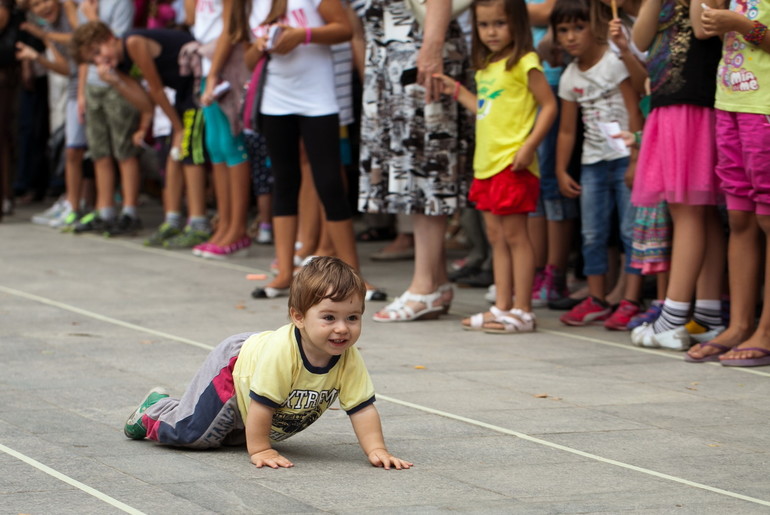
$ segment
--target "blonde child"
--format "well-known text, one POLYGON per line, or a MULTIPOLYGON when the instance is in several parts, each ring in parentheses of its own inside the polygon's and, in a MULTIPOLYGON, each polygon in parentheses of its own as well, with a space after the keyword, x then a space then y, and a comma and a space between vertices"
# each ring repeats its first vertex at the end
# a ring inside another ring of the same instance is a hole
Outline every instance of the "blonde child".
POLYGON ((465 88, 459 82, 444 75, 435 75, 441 82, 444 94, 451 95, 468 109, 477 113, 476 144, 474 159, 474 179, 468 197, 483 214, 488 238, 493 250, 493 265, 496 300, 489 312, 476 314, 462 322, 465 329, 499 333, 531 332, 535 330, 535 317, 532 312, 531 299, 535 269, 534 254, 527 229, 528 213, 535 211, 539 190, 539 174, 536 152, 555 119, 557 105, 533 46, 526 5, 523 0, 476 0, 472 5, 473 22, 472 57, 476 72, 477 96, 465 88))
POLYGON ((726 4, 706 0, 707 10, 700 5, 691 6, 693 26, 697 37, 723 36, 724 40, 722 59, 718 67, 716 99, 717 174, 726 197, 730 229, 728 260, 731 300, 730 325, 724 332, 692 348, 685 359, 691 362, 717 361, 726 366, 753 366, 770 365, 770 310, 767 303, 770 298, 767 245, 770 240, 770 197, 767 190, 770 179, 770 100, 767 93, 767 85, 770 80, 770 39, 766 33, 770 18, 770 3, 766 0, 751 0, 747 2, 730 2, 729 11, 726 4), (755 328, 755 313, 758 287, 761 283, 762 250, 765 254, 764 306, 759 322, 755 328))
POLYGON ((258 467, 292 467, 293 463, 273 448, 273 443, 282 441, 305 429, 316 420, 337 400, 349 416, 360 445, 373 466, 408 470, 413 464, 391 455, 385 446, 372 383, 360 353, 354 346, 361 334, 366 286, 357 272, 336 257, 318 257, 305 266, 293 280, 289 300, 290 323, 272 331, 237 334, 226 339, 211 352, 181 399, 170 398, 161 388, 153 388, 127 420, 123 431, 127 437, 140 440, 146 438, 167 445, 200 449, 219 447, 226 443, 245 442, 252 463, 258 467))

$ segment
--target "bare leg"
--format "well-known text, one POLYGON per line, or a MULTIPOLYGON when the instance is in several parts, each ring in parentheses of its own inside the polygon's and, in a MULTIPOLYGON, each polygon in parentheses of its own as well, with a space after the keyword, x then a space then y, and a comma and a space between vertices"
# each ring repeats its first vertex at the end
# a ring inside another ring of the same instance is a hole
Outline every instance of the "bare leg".
POLYGON ((229 197, 230 203, 229 224, 227 230, 223 235, 221 245, 229 245, 234 243, 246 236, 249 201, 250 197, 250 165, 247 161, 228 168, 229 182, 229 197))
POLYGON ((669 286, 667 292, 667 297, 677 302, 691 302, 694 296, 696 283, 703 263, 705 251, 705 228, 706 206, 692 206, 680 204, 669 204, 674 229, 673 233, 672 252, 669 286))
POLYGON ((78 211, 80 206, 81 192, 83 181, 83 161, 85 153, 85 149, 79 148, 67 148, 65 152, 65 180, 66 198, 71 207, 74 211, 78 211))
POLYGON ((115 179, 115 171, 111 157, 104 157, 94 161, 94 169, 96 181, 96 200, 95 207, 98 209, 110 207, 114 207, 115 179))
POLYGON ((224 244, 224 237, 229 229, 230 223, 231 210, 229 170, 225 163, 213 164, 213 180, 216 199, 218 218, 216 229, 209 242, 220 246, 224 244))
POLYGON ((296 254, 303 258, 315 254, 318 246, 321 222, 324 218, 319 217, 319 213, 324 217, 320 199, 316 189, 310 164, 306 154, 304 144, 300 143, 300 156, 301 182, 298 203, 299 208, 298 221, 297 241, 301 243, 301 247, 296 254))
POLYGON ((186 186, 188 214, 191 217, 206 217, 205 193, 206 185, 205 167, 198 165, 184 165, 184 175, 186 186))
POLYGON ((138 157, 132 157, 119 162, 119 166, 121 178, 121 185, 124 207, 137 207, 139 194, 141 187, 141 172, 138 157))
POLYGON ((163 204, 165 213, 174 212, 181 213, 182 207, 182 196, 185 184, 185 177, 181 163, 169 157, 166 164, 166 169, 165 186, 163 190, 163 204))
POLYGON ((548 259, 549 255, 550 233, 548 232, 550 228, 550 223, 546 220, 545 216, 529 216, 527 222, 529 235, 534 254, 535 263, 537 268, 543 268, 550 263, 548 259))
MULTIPOLYGON (((764 285, 764 297, 766 300, 756 329, 749 339, 741 343, 731 351, 720 356, 720 360, 731 359, 748 359, 761 357, 765 356, 761 352, 752 350, 743 350, 750 348, 758 348, 770 350, 770 306, 767 299, 770 299, 770 281, 765 280, 764 285)), ((759 227, 765 236, 765 254, 767 257, 770 247, 770 216, 764 215, 756 215, 759 227)), ((765 259, 765 278, 770 277, 770 260, 765 259)), ((748 283, 740 286, 742 287, 750 287, 748 283)))
MULTIPOLYGON (((501 310, 508 311, 514 306, 512 301, 514 284, 513 263, 513 253, 508 244, 506 230, 503 222, 503 218, 486 211, 483 214, 488 240, 493 252, 493 272, 496 296, 494 305, 501 310)), ((530 291, 527 295, 532 295, 530 291)))
POLYGON ((266 286, 274 288, 287 288, 290 284, 292 279, 294 267, 293 262, 294 250, 294 246, 297 230, 297 216, 273 216, 274 236, 274 243, 278 268, 278 273, 272 281, 266 286))
MULTIPOLYGON (((755 310, 757 299, 762 247, 762 234, 755 213, 730 210, 728 214, 730 229, 728 248, 729 283, 731 299, 730 310, 730 323, 727 329, 712 340, 713 343, 733 348, 750 337, 755 325, 755 310)), ((700 346, 696 345, 689 350, 688 354, 694 358, 700 358, 720 352, 718 348, 700 346)))

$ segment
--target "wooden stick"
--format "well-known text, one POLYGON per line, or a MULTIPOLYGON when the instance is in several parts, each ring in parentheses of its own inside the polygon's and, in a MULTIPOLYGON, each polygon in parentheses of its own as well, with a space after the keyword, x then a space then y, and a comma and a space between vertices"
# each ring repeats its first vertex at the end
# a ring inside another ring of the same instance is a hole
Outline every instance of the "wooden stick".
POLYGON ((618 12, 616 0, 611 0, 611 6, 613 19, 618 19, 618 12))

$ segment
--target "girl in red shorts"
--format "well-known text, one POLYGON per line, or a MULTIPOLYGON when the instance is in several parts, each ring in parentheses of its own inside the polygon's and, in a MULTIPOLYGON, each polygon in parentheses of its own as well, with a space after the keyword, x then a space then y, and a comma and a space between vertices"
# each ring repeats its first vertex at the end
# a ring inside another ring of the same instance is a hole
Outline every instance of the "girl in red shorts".
POLYGON ((528 213, 535 211, 539 190, 539 170, 535 152, 554 121, 557 110, 556 101, 544 75, 538 56, 534 51, 525 2, 521 0, 476 0, 473 4, 473 41, 472 56, 476 74, 477 95, 462 87, 460 83, 444 75, 435 75, 443 84, 443 92, 477 113, 474 180, 468 197, 483 214, 488 238, 493 250, 493 265, 496 301, 488 312, 479 313, 461 321, 465 329, 497 333, 532 332, 535 328, 535 317, 531 310, 531 295, 535 268, 534 255, 527 228, 528 213))

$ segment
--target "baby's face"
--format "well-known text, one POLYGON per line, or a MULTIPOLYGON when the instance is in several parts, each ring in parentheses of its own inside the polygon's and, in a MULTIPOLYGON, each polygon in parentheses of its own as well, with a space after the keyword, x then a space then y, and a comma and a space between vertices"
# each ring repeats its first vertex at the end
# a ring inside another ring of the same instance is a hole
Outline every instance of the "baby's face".
POLYGON ((331 357, 340 355, 355 344, 361 334, 363 307, 363 299, 358 295, 354 295, 342 301, 333 301, 327 298, 309 308, 304 315, 292 310, 291 315, 295 325, 299 328, 302 335, 302 346, 306 355, 314 366, 325 366, 331 357))

